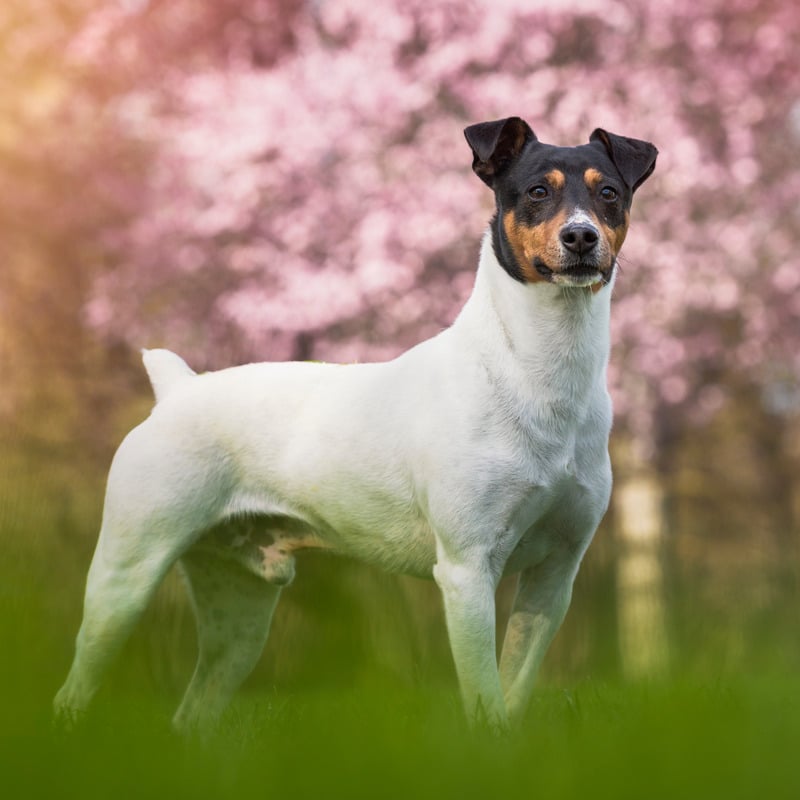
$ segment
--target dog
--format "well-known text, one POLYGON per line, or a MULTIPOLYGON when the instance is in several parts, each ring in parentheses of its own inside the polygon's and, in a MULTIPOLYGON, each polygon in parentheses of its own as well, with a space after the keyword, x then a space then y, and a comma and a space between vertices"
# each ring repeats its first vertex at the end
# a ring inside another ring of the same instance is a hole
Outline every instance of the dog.
POLYGON ((150 416, 128 434, 116 452, 109 474, 101 530, 88 575, 82 620, 71 670, 53 705, 60 720, 74 720, 84 712, 105 671, 169 569, 177 562, 187 582, 197 622, 199 653, 196 669, 173 722, 188 731, 215 721, 261 655, 281 590, 294 576, 296 550, 320 547, 392 570, 434 579, 441 591, 449 639, 467 719, 502 731, 524 714, 541 661, 567 611, 578 566, 609 503, 612 480, 608 446, 613 411, 606 385, 611 295, 634 192, 653 171, 658 150, 650 143, 595 129, 586 145, 563 147, 541 143, 523 118, 512 117, 466 127, 474 172, 495 192, 496 212, 483 239, 473 292, 451 327, 388 362, 349 365, 263 362, 198 375, 167 349, 144 351, 143 359, 157 400, 150 416), (520 575, 498 665, 495 646, 495 590, 503 574, 520 575), (256 533, 220 523, 257 517, 256 533))

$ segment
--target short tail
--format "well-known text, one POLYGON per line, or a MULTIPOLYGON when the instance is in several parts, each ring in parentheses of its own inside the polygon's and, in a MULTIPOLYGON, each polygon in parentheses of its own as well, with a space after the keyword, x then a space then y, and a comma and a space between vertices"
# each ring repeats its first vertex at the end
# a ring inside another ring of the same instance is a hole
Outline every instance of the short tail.
POLYGON ((143 362, 153 388, 157 402, 161 401, 176 387, 197 374, 177 354, 165 349, 142 349, 143 362))

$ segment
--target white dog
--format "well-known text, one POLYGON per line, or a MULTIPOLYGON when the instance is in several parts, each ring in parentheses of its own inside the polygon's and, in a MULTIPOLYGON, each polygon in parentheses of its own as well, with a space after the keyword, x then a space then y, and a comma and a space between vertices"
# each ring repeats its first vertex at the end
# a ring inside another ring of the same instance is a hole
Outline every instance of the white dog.
POLYGON ((198 375, 169 350, 147 350, 143 357, 158 400, 151 415, 123 440, 110 470, 101 532, 87 580, 84 614, 72 668, 54 703, 59 717, 72 719, 88 705, 102 675, 170 567, 178 562, 188 580, 198 624, 198 665, 174 722, 184 729, 216 718, 261 654, 281 587, 294 577, 294 550, 320 546, 394 570, 434 578, 441 590, 453 656, 467 716, 501 729, 524 712, 539 664, 566 613, 577 568, 609 501, 611 472, 607 447, 612 415, 605 374, 609 352, 609 317, 617 254, 625 236, 633 192, 653 170, 657 151, 651 144, 595 130, 586 146, 556 147, 540 143, 523 119, 513 118, 471 126, 464 132, 474 154, 473 170, 495 191, 497 212, 484 239, 474 290, 453 326, 390 362, 347 366, 310 363, 254 364, 198 375), (502 574, 519 573, 519 585, 498 666, 495 654, 495 591, 502 574), (240 515, 257 515, 262 522, 256 538, 227 536, 217 524, 240 515))

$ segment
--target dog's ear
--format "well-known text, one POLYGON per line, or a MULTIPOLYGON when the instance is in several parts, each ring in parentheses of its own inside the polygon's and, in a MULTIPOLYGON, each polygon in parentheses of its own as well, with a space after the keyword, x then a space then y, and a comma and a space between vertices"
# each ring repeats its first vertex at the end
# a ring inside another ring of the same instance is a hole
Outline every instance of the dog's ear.
POLYGON ((590 136, 590 142, 600 142, 633 193, 652 173, 655 167, 658 151, 656 147, 649 142, 612 134, 598 127, 590 136))
POLYGON ((476 174, 488 185, 493 188, 495 180, 520 154, 528 141, 536 141, 536 137, 529 125, 518 116, 500 120, 475 124, 466 128, 463 133, 474 155, 472 167, 476 174))

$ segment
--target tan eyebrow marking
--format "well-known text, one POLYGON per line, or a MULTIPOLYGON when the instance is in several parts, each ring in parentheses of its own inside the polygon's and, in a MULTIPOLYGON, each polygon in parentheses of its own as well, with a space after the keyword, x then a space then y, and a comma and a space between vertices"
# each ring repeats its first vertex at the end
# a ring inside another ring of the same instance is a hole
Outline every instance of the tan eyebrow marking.
POLYGON ((545 174, 545 178, 554 189, 562 189, 565 183, 565 176, 563 172, 557 169, 553 169, 545 174))
POLYGON ((584 180, 586 184, 590 189, 594 190, 603 179, 603 175, 596 169, 592 167, 587 169, 584 174, 584 180))

